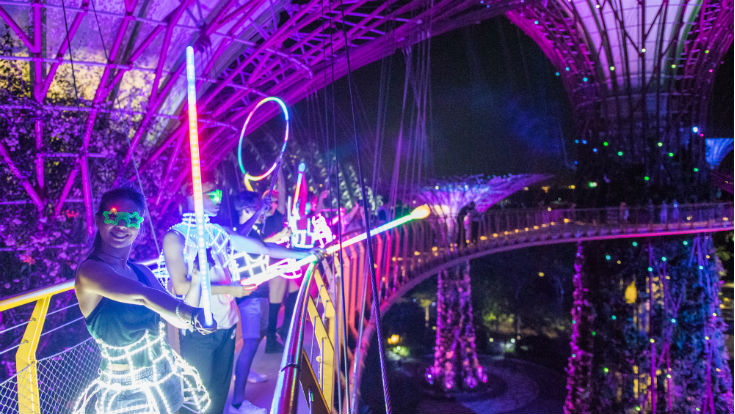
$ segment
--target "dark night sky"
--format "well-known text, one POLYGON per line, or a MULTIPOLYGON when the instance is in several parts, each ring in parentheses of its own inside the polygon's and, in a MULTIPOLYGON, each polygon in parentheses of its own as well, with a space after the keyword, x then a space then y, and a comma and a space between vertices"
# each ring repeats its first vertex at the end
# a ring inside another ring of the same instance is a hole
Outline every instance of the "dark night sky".
MULTIPOLYGON (((572 126, 571 108, 559 77, 554 76, 555 70, 538 46, 504 17, 499 17, 431 39, 431 66, 432 110, 430 125, 434 174, 438 177, 458 174, 551 173, 558 177, 572 174, 565 164, 564 151, 570 149, 572 126)), ((376 125, 382 62, 376 62, 357 70, 352 74, 359 102, 358 109, 359 133, 366 146, 374 142, 373 132, 376 125)), ((733 61, 731 49, 717 75, 717 81, 710 111, 709 136, 733 136, 733 61)), ((395 141, 399 125, 405 66, 403 55, 399 52, 390 57, 390 86, 386 140, 395 141)), ((334 84, 337 106, 337 128, 346 156, 354 153, 351 136, 352 130, 346 79, 342 78, 334 84)), ((383 153, 383 177, 390 177, 395 142, 387 145, 383 153)), ((314 109, 308 110, 306 102, 294 106, 295 117, 303 128, 305 118, 314 116, 314 109)), ((373 161, 364 156, 367 175, 373 161)), ((363 148, 363 153, 372 153, 372 148, 363 148)))

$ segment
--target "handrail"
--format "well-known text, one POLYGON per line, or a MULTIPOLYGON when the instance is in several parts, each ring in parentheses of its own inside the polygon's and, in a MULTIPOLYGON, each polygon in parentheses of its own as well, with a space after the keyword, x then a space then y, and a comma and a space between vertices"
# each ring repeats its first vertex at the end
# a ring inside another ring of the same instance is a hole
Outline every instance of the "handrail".
POLYGON ((52 296, 74 289, 74 279, 10 297, 0 301, 0 312, 34 302, 35 304, 32 314, 28 322, 20 344, 16 352, 16 369, 17 375, 18 407, 20 414, 35 414, 40 413, 41 403, 38 383, 37 362, 37 349, 52 296), (26 405, 19 402, 26 401, 26 405))
POLYGON ((298 388, 297 384, 302 352, 306 310, 306 302, 313 277, 314 264, 311 264, 307 271, 299 289, 285 344, 277 382, 270 410, 270 414, 295 414, 298 388))
MULTIPOLYGON (((407 225, 376 236, 379 292, 381 306, 390 304, 393 296, 400 295, 404 288, 414 282, 417 275, 431 272, 432 263, 479 255, 492 246, 523 245, 523 240, 541 243, 569 238, 562 233, 580 233, 573 236, 579 239, 661 236, 708 231, 733 230, 733 203, 680 204, 675 210, 670 204, 663 213, 661 206, 613 207, 568 209, 501 209, 488 211, 479 217, 478 239, 463 247, 456 244, 456 217, 437 216, 407 225)), ((317 360, 322 382, 313 381, 316 376, 303 349, 305 318, 316 309, 310 293, 316 287, 318 296, 322 296, 321 313, 333 315, 336 301, 327 303, 325 283, 332 287, 332 274, 325 274, 329 279, 322 280, 317 267, 302 283, 290 327, 271 412, 281 414, 295 414, 299 380, 310 395, 311 408, 324 407, 332 412, 333 388, 345 389, 339 376, 335 382, 323 375, 333 375, 334 362, 339 362, 339 345, 335 331, 340 328, 329 318, 318 328, 324 343, 330 342, 331 349, 318 340, 323 358, 317 360), (324 361, 337 355, 337 361, 324 361), (322 390, 322 385, 331 388, 322 390)), ((16 354, 19 398, 32 403, 21 407, 21 413, 36 413, 40 411, 36 364, 36 350, 52 296, 74 289, 74 279, 0 300, 0 312, 34 302, 35 306, 16 354)), ((357 280, 364 267, 362 242, 345 249, 344 275, 346 299, 347 331, 354 338, 357 333, 354 317, 362 292, 357 280)), ((360 378, 348 385, 356 391, 360 378)), ((318 318, 310 322, 319 325, 322 321, 318 318)), ((363 359, 362 353, 349 358, 363 359)), ((350 363, 359 370, 361 365, 350 363)), ((365 331, 370 336, 370 326, 365 331)), ((324 272, 330 271, 325 264, 324 272)))
POLYGON ((75 280, 71 279, 51 286, 40 288, 27 292, 19 294, 0 300, 0 312, 2 312, 17 307, 43 299, 44 297, 51 296, 74 289, 75 280))
MULTIPOLYGON (((337 338, 337 319, 336 309, 329 293, 329 288, 325 280, 334 281, 334 275, 330 273, 330 263, 323 259, 319 267, 315 262, 308 269, 300 286, 291 322, 285 343, 280 372, 273 398, 270 412, 274 414, 295 414, 297 410, 296 401, 300 383, 312 412, 329 413, 333 411, 335 386, 346 389, 340 382, 334 384, 335 368, 339 366, 339 352, 337 338), (315 370, 304 348, 307 314, 312 328, 311 332, 319 352, 315 362, 318 366, 315 370), (320 316, 318 308, 317 302, 321 302, 322 311, 320 316)), ((340 374, 337 380, 342 379, 340 374)))

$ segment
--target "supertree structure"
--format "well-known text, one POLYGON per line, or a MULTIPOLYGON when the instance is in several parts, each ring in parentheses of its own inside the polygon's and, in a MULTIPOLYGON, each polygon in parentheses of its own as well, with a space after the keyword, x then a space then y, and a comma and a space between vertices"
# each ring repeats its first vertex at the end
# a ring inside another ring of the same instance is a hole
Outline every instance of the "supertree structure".
MULTIPOLYGON (((430 383, 446 390, 470 390, 487 381, 487 376, 477 358, 471 298, 470 261, 442 271, 438 274, 436 340, 434 352, 434 364, 426 371, 426 378, 430 383)), ((454 235, 458 230, 452 226, 465 226, 457 218, 460 209, 472 202, 476 204, 477 211, 484 211, 494 204, 525 187, 549 177, 541 174, 527 174, 487 178, 480 176, 469 176, 439 181, 425 187, 415 194, 416 199, 429 205, 437 220, 438 228, 443 229, 449 228, 449 234, 443 234, 445 248, 460 248, 453 245, 454 235)))
POLYGON ((432 217, 442 220, 444 225, 440 226, 441 230, 449 229, 449 234, 444 234, 445 242, 450 242, 457 231, 456 221, 460 209, 471 202, 475 202, 477 211, 481 213, 500 201, 523 188, 551 177, 549 175, 539 174, 508 174, 510 175, 486 177, 481 175, 463 176, 437 180, 430 185, 425 186, 414 193, 416 200, 429 205, 432 211, 432 217))
POLYGON ((733 38, 733 1, 704 0, 699 2, 649 0, 641 1, 626 0, 618 2, 602 0, 584 1, 550 0, 543 5, 532 5, 521 10, 508 12, 507 16, 538 44, 557 69, 573 107, 576 121, 575 142, 578 146, 578 172, 582 180, 602 178, 623 183, 632 179, 648 185, 681 184, 685 181, 703 183, 705 174, 705 122, 716 71, 733 38))
MULTIPOLYGON (((709 196, 713 192, 707 186, 705 123, 716 71, 733 40, 733 5, 731 1, 670 2, 662 1, 606 1, 550 0, 542 7, 536 4, 506 15, 537 43, 555 66, 575 110, 578 182, 593 181, 601 183, 600 189, 577 201, 581 205, 649 202, 652 214, 665 214, 666 202, 709 196), (653 201, 663 204, 655 211, 653 201)), ((719 286, 715 252, 708 235, 690 239, 659 239, 584 243, 578 251, 574 294, 572 351, 569 361, 565 413, 575 413, 598 409, 602 412, 731 412, 732 386, 722 332, 722 322, 717 303, 719 286)))

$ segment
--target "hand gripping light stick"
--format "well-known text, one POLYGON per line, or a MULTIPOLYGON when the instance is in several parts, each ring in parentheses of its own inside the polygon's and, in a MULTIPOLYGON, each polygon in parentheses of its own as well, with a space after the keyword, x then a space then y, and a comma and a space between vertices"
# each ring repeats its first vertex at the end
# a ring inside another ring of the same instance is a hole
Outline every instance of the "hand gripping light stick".
MULTIPOLYGON (((317 258, 313 253, 287 266, 270 267, 263 272, 241 281, 242 285, 252 284, 259 285, 267 281, 286 273, 295 271, 305 265, 316 262, 317 258)), ((375 228, 370 231, 371 237, 411 221, 416 220, 423 219, 429 216, 430 212, 429 206, 425 204, 416 208, 408 215, 384 224, 375 228)), ((367 233, 363 233, 346 241, 341 244, 335 244, 330 246, 325 249, 325 254, 330 255, 338 252, 340 248, 344 248, 367 239, 367 233)))
POLYGON ((186 49, 186 63, 188 110, 189 130, 192 176, 192 193, 193 197, 197 232, 198 262, 201 278, 201 298, 200 302, 205 314, 205 322, 209 327, 214 323, 211 311, 211 289, 204 235, 204 217, 199 147, 198 142, 198 134, 196 104, 194 50, 190 45, 186 49))

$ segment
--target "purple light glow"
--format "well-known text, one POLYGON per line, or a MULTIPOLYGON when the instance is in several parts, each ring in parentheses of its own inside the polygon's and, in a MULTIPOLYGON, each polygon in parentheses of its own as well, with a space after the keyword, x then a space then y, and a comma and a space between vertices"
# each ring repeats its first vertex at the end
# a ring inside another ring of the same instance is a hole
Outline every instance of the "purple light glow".
POLYGON ((477 357, 475 333, 473 323, 471 297, 470 268, 469 262, 438 273, 436 345, 434 352, 434 364, 425 372, 425 377, 430 384, 440 385, 446 390, 473 390, 481 383, 487 383, 487 376, 477 357))

